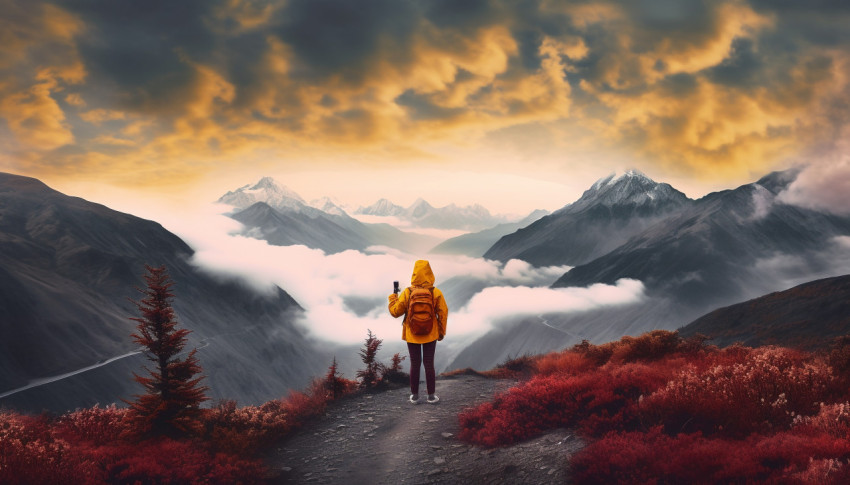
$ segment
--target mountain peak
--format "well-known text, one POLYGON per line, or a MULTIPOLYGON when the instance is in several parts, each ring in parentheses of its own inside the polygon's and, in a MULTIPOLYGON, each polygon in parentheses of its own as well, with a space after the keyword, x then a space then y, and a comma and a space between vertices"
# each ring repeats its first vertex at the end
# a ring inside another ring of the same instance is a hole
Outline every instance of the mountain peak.
POLYGON ((271 177, 265 176, 260 179, 257 183, 243 186, 233 191, 229 191, 218 200, 218 202, 231 205, 241 209, 247 208, 257 202, 264 202, 276 209, 281 210, 294 210, 299 211, 303 209, 306 205, 305 201, 295 192, 285 186, 278 184, 276 180, 271 177))
POLYGON ((687 200, 686 196, 672 187, 668 184, 656 182, 638 170, 630 169, 618 176, 613 173, 596 181, 581 197, 572 207, 577 208, 583 208, 595 204, 599 204, 611 207, 619 205, 640 205, 672 202, 679 204, 687 200))
POLYGON ((370 206, 366 207, 360 207, 355 213, 357 214, 379 216, 398 216, 404 212, 404 208, 394 204, 386 198, 382 198, 370 206))

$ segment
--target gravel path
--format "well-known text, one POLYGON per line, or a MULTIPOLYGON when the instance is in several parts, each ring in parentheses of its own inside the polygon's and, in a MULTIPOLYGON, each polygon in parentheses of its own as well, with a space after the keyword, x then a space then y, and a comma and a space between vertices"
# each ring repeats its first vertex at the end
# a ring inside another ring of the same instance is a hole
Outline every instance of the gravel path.
POLYGON ((344 399, 331 405, 325 415, 280 443, 265 459, 276 475, 270 483, 387 484, 456 483, 514 484, 521 483, 564 483, 568 481, 567 458, 584 445, 570 430, 555 430, 535 439, 509 447, 490 449, 470 445, 457 440, 458 426, 457 414, 463 409, 491 399, 495 392, 505 391, 516 381, 488 379, 476 376, 460 376, 453 378, 437 378, 437 393, 441 399, 437 405, 407 403, 408 389, 399 389, 344 399))

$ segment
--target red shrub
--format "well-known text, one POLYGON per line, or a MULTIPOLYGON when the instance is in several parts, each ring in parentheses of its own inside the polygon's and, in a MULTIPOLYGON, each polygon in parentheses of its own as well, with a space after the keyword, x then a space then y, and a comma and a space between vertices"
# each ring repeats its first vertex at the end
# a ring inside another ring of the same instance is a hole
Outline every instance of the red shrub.
POLYGON ((589 445, 571 459, 571 467, 577 483, 797 483, 793 478, 818 475, 827 476, 825 481, 801 483, 838 483, 841 478, 847 476, 846 465, 842 466, 850 452, 850 442, 823 435, 804 436, 786 432, 770 436, 753 435, 743 440, 704 437, 699 433, 670 436, 663 433, 661 427, 656 427, 647 432, 635 432, 611 434, 589 445), (824 470, 824 460, 833 466, 824 470))
POLYGON ((0 414, 0 484, 99 483, 98 469, 95 462, 85 456, 83 450, 62 439, 55 437, 52 433, 50 420, 44 416, 34 417, 5 412, 0 414))
POLYGON ((97 404, 91 408, 80 409, 61 416, 56 423, 55 433, 70 442, 86 442, 94 446, 99 446, 114 442, 123 431, 126 424, 124 420, 128 410, 117 408, 114 404, 101 409, 97 404))
POLYGON ((542 356, 535 361, 535 367, 538 374, 543 375, 556 374, 577 375, 588 371, 597 366, 584 354, 573 351, 563 351, 565 352, 552 353, 542 356))
POLYGON ((494 401, 462 412, 459 416, 461 428, 459 438, 488 446, 504 445, 530 437, 552 428, 578 425, 586 434, 601 434, 608 430, 635 426, 637 417, 637 404, 641 396, 647 395, 666 383, 677 368, 634 363, 620 366, 616 365, 574 376, 559 374, 539 376, 496 397, 494 401))
POLYGON ((743 357, 736 352, 734 359, 738 362, 713 365, 700 371, 695 365, 683 371, 669 382, 665 387, 643 401, 642 409, 648 422, 663 424, 669 433, 701 431, 707 435, 719 432, 738 438, 753 433, 788 428, 796 415, 812 415, 818 410, 818 403, 828 399, 832 391, 832 377, 827 366, 809 361, 801 353, 786 349, 767 347, 755 350, 743 357))
POLYGON ((101 447, 93 451, 105 473, 105 482, 114 483, 262 483, 264 479, 265 469, 259 460, 245 459, 222 453, 211 454, 198 444, 187 440, 173 440, 166 437, 135 444, 126 444, 122 446, 101 447))

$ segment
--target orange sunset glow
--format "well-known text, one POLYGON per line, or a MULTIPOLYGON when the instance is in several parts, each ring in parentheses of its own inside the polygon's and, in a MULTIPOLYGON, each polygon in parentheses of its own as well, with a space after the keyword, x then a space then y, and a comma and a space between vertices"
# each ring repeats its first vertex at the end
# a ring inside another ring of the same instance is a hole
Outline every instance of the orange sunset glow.
POLYGON ((587 184, 611 171, 636 168, 698 196, 715 189, 749 181, 769 171, 799 165, 814 166, 810 181, 847 180, 846 142, 850 89, 849 11, 844 2, 698 1, 649 0, 635 1, 316 1, 56 2, 4 0, 0 20, 0 170, 40 178, 53 186, 113 202, 124 197, 196 192, 207 198, 270 173, 308 197, 332 195, 356 205, 374 202, 376 191, 407 204, 419 195, 441 202, 481 203, 499 212, 554 209, 574 199, 587 184))

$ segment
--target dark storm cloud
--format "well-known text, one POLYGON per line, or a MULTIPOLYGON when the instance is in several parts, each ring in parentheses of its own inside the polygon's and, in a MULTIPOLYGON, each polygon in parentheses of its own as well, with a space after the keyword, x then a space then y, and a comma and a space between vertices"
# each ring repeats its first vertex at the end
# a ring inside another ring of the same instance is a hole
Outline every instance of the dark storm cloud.
POLYGON ((348 0, 294 0, 287 3, 285 8, 280 11, 278 19, 281 23, 275 30, 282 40, 291 46, 305 71, 296 74, 327 76, 339 74, 354 82, 360 81, 373 67, 379 53, 381 59, 389 62, 404 63, 409 60, 405 56, 418 23, 418 12, 413 2, 405 0, 365 0, 353 2, 348 0))
POLYGON ((404 107, 409 110, 409 116, 413 121, 424 120, 434 120, 438 119, 447 120, 458 116, 465 111, 460 108, 448 108, 437 105, 431 102, 427 96, 419 95, 411 90, 407 90, 395 99, 396 104, 404 107))
POLYGON ((709 69, 706 74, 714 82, 731 86, 753 86, 765 81, 761 75, 763 71, 763 62, 755 50, 755 44, 752 39, 742 38, 737 38, 733 42, 728 56, 720 64, 709 69))
POLYGON ((187 96, 196 74, 187 60, 208 63, 216 49, 216 37, 204 22, 215 3, 204 0, 152 0, 148 1, 120 0, 107 1, 69 0, 62 5, 79 17, 89 28, 88 34, 81 38, 78 45, 87 69, 96 80, 101 91, 106 93, 115 92, 117 104, 125 108, 143 110, 166 110, 180 105, 179 100, 187 96))
MULTIPOLYGON (((516 127, 562 130, 563 139, 625 151, 637 158, 690 170, 729 174, 756 171, 806 144, 823 144, 847 122, 848 89, 845 72, 850 61, 850 1, 672 0, 553 1, 549 0, 154 0, 65 0, 57 4, 1 0, 5 46, 0 46, 0 69, 6 68, 0 113, 12 135, 35 151, 75 143, 103 154, 118 147, 137 147, 138 158, 205 156, 209 152, 231 156, 240 150, 263 150, 270 145, 295 147, 389 147, 404 153, 425 153, 427 144, 450 134, 454 139, 473 138, 516 127)), ((109 158, 98 158, 91 167, 103 167, 109 158)))

